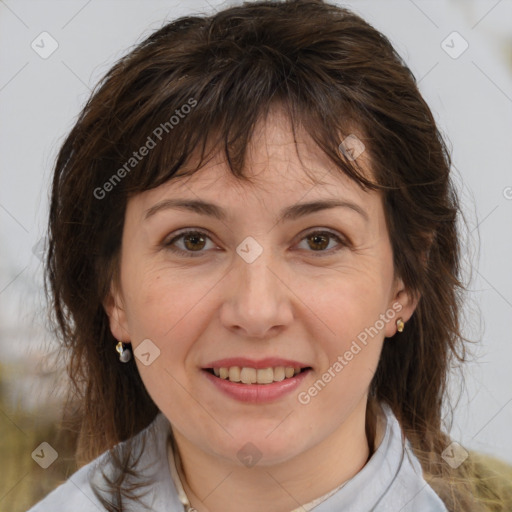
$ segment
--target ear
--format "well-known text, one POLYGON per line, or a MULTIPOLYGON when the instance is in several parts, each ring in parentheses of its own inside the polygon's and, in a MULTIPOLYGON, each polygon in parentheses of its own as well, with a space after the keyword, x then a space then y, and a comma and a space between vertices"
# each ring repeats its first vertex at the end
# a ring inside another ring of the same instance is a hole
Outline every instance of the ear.
POLYGON ((112 282, 109 293, 103 303, 103 306, 109 319, 110 330, 116 340, 126 342, 130 342, 129 332, 122 294, 117 289, 112 282))
POLYGON ((392 337, 397 331, 396 321, 400 318, 406 324, 413 314, 420 300, 420 296, 411 292, 411 291, 406 288, 401 278, 396 278, 394 287, 391 299, 388 306, 390 314, 386 315, 393 320, 391 320, 386 324, 385 331, 385 337, 392 337), (392 311, 395 313, 393 317, 392 311))

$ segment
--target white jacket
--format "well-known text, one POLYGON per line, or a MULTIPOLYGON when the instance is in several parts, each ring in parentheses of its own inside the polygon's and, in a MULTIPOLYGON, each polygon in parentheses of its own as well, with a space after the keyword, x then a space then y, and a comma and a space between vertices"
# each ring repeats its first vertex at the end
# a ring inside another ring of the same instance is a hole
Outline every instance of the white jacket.
MULTIPOLYGON (((333 491, 290 512, 304 512, 312 510, 316 512, 447 512, 445 505, 423 478, 420 464, 413 452, 408 439, 404 442, 400 425, 389 407, 382 403, 386 421, 383 439, 375 452, 364 467, 352 478, 333 491)), ((143 501, 151 512, 184 512, 188 510, 188 501, 179 480, 174 460, 169 464, 167 448, 170 425, 166 417, 160 412, 152 424, 135 436, 135 442, 139 444, 142 436, 146 436, 146 448, 137 466, 145 479, 150 478, 152 483, 143 501)), ((105 510, 93 493, 90 484, 91 480, 106 488, 99 468, 108 469, 108 451, 84 466, 27 512, 97 512, 105 510)), ((133 511, 144 510, 140 505, 132 503, 127 509, 133 511)))

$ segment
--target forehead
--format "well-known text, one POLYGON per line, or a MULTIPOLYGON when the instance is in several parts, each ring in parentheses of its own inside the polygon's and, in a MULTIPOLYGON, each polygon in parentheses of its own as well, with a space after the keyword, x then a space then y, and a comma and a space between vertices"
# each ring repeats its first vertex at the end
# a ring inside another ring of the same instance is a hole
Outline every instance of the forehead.
MULTIPOLYGON (((244 174, 250 181, 243 181, 234 176, 229 169, 224 152, 220 149, 191 176, 174 177, 168 184, 168 191, 182 192, 187 189, 211 194, 219 192, 238 194, 250 191, 254 193, 265 192, 278 195, 282 192, 291 193, 318 188, 324 193, 330 190, 335 193, 342 189, 358 196, 365 194, 357 183, 344 174, 315 143, 306 131, 297 127, 293 130, 289 119, 282 109, 273 109, 267 118, 259 121, 255 127, 252 137, 248 144, 244 170, 244 174)), ((363 152, 358 158, 358 163, 363 169, 366 176, 372 176, 371 167, 368 155, 363 152)), ((194 169, 198 162, 198 156, 193 156, 183 170, 194 169)))
MULTIPOLYGON (((222 204, 247 215, 251 206, 273 210, 292 203, 312 201, 323 199, 344 199, 367 205, 370 209, 379 208, 379 193, 364 191, 357 183, 342 172, 316 144, 304 129, 297 128, 293 129, 289 119, 282 110, 274 109, 268 116, 257 123, 248 144, 243 174, 248 180, 242 180, 232 174, 223 150, 211 151, 207 160, 200 162, 198 154, 193 155, 175 177, 158 187, 139 194, 130 200, 128 207, 147 210, 160 201, 171 198, 199 199, 222 204), (179 174, 193 170, 193 174, 188 176, 179 174)), ((358 163, 368 178, 372 174, 368 155, 364 153, 358 157, 358 163)))

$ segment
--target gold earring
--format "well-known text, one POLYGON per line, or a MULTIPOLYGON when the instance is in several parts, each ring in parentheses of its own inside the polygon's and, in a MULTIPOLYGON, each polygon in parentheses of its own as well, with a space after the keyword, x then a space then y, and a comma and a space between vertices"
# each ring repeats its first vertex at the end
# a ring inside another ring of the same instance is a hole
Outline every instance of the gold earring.
POLYGON ((124 363, 127 363, 131 358, 131 351, 123 342, 119 341, 116 346, 116 350, 119 354, 119 360, 124 363))
POLYGON ((397 330, 399 333, 403 332, 405 324, 404 323, 402 319, 403 318, 398 318, 396 322, 397 330))

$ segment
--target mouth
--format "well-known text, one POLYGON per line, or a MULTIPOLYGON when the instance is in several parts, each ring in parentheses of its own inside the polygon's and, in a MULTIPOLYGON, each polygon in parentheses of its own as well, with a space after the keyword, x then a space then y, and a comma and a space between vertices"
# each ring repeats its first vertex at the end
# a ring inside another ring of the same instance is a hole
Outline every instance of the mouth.
POLYGON ((267 385, 292 379, 302 373, 312 370, 312 367, 288 366, 269 366, 265 368, 256 368, 248 366, 216 366, 208 368, 203 368, 204 371, 219 379, 235 383, 249 385, 267 385))
POLYGON ((297 360, 274 357, 269 357, 261 359, 254 359, 246 357, 230 357, 208 362, 201 369, 208 382, 213 385, 215 389, 225 396, 240 402, 257 404, 277 402, 297 389, 309 376, 314 371, 313 367, 297 360))

